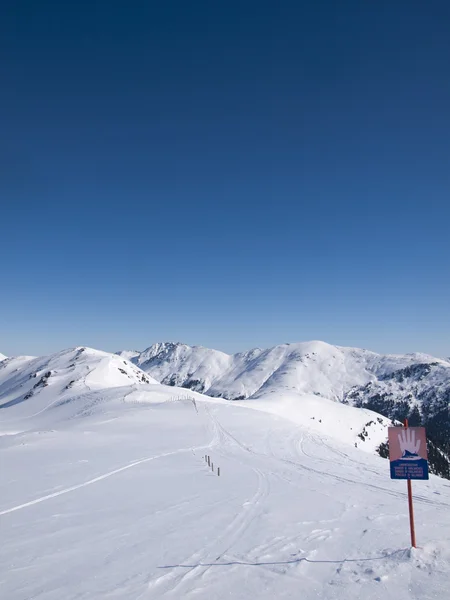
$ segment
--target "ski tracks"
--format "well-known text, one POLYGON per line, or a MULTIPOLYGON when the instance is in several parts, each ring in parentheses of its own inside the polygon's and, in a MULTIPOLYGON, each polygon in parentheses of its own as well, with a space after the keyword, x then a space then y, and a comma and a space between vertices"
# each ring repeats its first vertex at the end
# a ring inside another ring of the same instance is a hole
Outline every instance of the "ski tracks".
POLYGON ((257 488, 253 496, 243 502, 241 510, 236 514, 223 531, 209 543, 186 558, 182 564, 168 567, 169 572, 149 582, 148 589, 175 598, 186 598, 188 593, 198 588, 198 581, 204 578, 209 569, 223 557, 239 540, 251 525, 262 513, 264 509, 264 502, 270 492, 270 484, 268 476, 260 469, 246 463, 247 462, 228 452, 223 452, 230 442, 241 450, 252 452, 243 445, 223 427, 211 413, 209 409, 205 407, 215 434, 220 437, 220 442, 217 446, 227 458, 249 467, 257 476, 257 488))
POLYGON ((211 444, 208 444, 192 448, 191 447, 169 452, 159 454, 134 461, 126 465, 108 472, 79 484, 74 485, 64 489, 38 498, 10 508, 0 511, 0 516, 1 516, 24 509, 51 499, 77 490, 86 487, 129 469, 155 460, 187 452, 209 448, 211 444))
POLYGON ((203 578, 209 569, 225 555, 237 542, 256 518, 261 514, 264 498, 269 494, 270 488, 267 476, 261 470, 253 468, 258 477, 258 486, 254 495, 243 503, 242 508, 234 517, 224 530, 208 544, 185 559, 182 564, 171 567, 169 572, 148 583, 149 590, 158 589, 159 593, 170 594, 177 598, 184 598, 189 592, 198 587, 198 580, 203 578))

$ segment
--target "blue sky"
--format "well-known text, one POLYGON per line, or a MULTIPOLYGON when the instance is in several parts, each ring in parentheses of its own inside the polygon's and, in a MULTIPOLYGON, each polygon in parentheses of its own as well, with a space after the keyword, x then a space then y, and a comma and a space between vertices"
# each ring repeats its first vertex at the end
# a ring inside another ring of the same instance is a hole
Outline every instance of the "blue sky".
POLYGON ((315 339, 387 352, 421 351, 450 356, 450 77, 450 5, 446 2, 293 2, 105 2, 5 1, 0 6, 0 30, 4 52, 1 75, 0 198, 1 202, 0 353, 41 354, 80 344, 106 349, 143 348, 158 340, 176 340, 233 351, 285 342, 315 339))

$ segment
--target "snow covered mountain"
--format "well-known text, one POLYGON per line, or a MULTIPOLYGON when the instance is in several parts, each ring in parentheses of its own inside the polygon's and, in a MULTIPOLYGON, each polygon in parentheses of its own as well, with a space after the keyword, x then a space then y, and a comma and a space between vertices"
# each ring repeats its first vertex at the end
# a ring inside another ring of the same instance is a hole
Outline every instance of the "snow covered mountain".
POLYGON ((7 358, 6 356, 1 353, 0 354, 0 362, 7 358))
POLYGON ((222 374, 226 372, 233 364, 233 357, 222 352, 202 347, 192 347, 178 343, 157 343, 131 359, 133 363, 152 375, 155 379, 164 384, 188 388, 203 393, 208 393, 212 386, 222 374))
POLYGON ((73 397, 99 390, 128 386, 132 384, 139 385, 157 382, 130 362, 113 354, 82 347, 77 347, 47 356, 37 358, 33 357, 11 357, 0 362, 0 410, 20 404, 25 412, 29 412, 29 400, 33 398, 33 409, 38 412, 45 410, 51 405, 62 403, 73 397))
MULTIPOLYGON (((279 345, 266 350, 255 349, 248 352, 231 355, 201 347, 192 347, 177 343, 158 343, 132 358, 133 362, 161 383, 180 386, 216 397, 234 400, 257 399, 266 401, 282 402, 287 396, 304 398, 312 395, 371 409, 391 419, 402 420, 408 416, 412 424, 427 425, 430 441, 436 445, 436 449, 431 448, 431 461, 435 472, 450 478, 450 362, 424 354, 382 355, 362 349, 339 347, 316 341, 311 342, 279 345)), ((292 410, 304 410, 305 402, 300 404, 292 404, 292 410)))
POLYGON ((156 343, 130 360, 161 383, 180 386, 202 392, 214 397, 221 397, 232 400, 259 397, 268 393, 285 391, 319 395, 332 400, 345 400, 347 394, 352 388, 390 377, 393 373, 418 364, 438 363, 444 369, 450 369, 450 363, 424 354, 392 355, 380 355, 366 350, 334 346, 318 341, 280 345, 264 350, 258 348, 242 353, 232 355, 202 347, 192 347, 178 343, 156 343))

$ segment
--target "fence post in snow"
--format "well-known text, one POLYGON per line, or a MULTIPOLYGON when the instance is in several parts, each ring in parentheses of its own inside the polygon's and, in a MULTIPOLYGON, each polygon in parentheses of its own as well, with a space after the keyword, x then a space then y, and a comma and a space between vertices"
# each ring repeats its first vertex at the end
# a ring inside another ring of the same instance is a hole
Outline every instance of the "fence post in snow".
POLYGON ((220 476, 220 467, 218 467, 217 471, 217 475, 220 476))
POLYGON ((211 468, 214 473, 214 465, 215 464, 211 463, 211 468))
POLYGON ((207 458, 208 466, 210 466, 210 457, 208 456, 207 458))

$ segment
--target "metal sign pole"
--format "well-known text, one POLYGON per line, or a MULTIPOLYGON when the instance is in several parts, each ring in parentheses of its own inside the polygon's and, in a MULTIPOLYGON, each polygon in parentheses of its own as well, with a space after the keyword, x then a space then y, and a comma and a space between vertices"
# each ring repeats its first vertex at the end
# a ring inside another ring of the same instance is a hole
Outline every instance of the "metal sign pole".
MULTIPOLYGON (((408 499, 409 511, 410 530, 411 536, 411 544, 413 548, 416 548, 416 538, 415 531, 414 512, 412 491, 412 483, 410 479, 408 479, 407 482, 408 499)), ((404 419, 404 426, 407 430, 408 426, 408 419, 404 419)))
POLYGON ((408 419, 404 419, 403 427, 393 426, 388 428, 390 468, 391 479, 402 479, 407 480, 407 486, 411 543, 412 548, 416 548, 416 542, 412 488, 412 480, 429 480, 429 471, 427 447, 426 431, 424 427, 409 427, 408 419))

